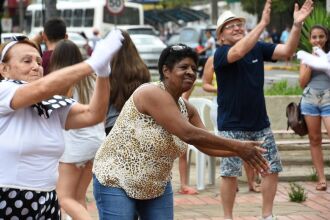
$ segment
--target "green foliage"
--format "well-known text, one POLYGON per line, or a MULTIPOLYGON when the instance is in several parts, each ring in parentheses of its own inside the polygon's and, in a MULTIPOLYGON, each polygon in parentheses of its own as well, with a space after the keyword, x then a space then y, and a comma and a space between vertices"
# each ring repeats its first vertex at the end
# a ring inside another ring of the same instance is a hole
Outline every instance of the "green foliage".
MULTIPOLYGON (((274 27, 274 26, 278 28, 278 30, 282 30, 284 29, 286 25, 290 25, 292 24, 292 20, 294 9, 294 3, 298 3, 300 7, 302 6, 305 0, 272 0, 272 7, 271 22, 269 26, 269 28, 274 27)), ((247 12, 258 16, 258 20, 260 20, 264 6, 265 2, 265 0, 241 0, 241 3, 243 10, 247 11, 247 12)), ((317 2, 321 7, 325 8, 326 4, 326 0, 318 0, 317 2)))
MULTIPOLYGON (((301 7, 305 0, 273 0, 272 3, 272 13, 275 13, 279 15, 277 16, 281 16, 281 15, 277 13, 285 13, 288 11, 293 12, 294 8, 294 3, 296 3, 297 2, 301 7)), ((252 14, 256 14, 256 12, 259 16, 257 17, 261 17, 261 16, 265 2, 265 0, 245 0, 243 1, 241 0, 241 4, 244 10, 252 14)), ((326 0, 318 0, 318 4, 324 8, 326 4, 326 0)))
POLYGON ((290 192, 288 193, 290 200, 290 201, 294 202, 298 202, 299 203, 305 201, 307 198, 307 193, 305 191, 304 187, 296 183, 290 183, 290 192))
POLYGON ((303 91, 302 90, 298 85, 294 86, 289 86, 287 80, 282 80, 273 84, 268 88, 265 91, 265 95, 271 96, 278 95, 301 95, 303 91))
POLYGON ((192 1, 193 0, 163 0, 161 4, 162 4, 164 8, 168 8, 183 7, 189 7, 191 5, 192 1))
POLYGON ((243 0, 245 1, 241 1, 241 3, 243 10, 244 10, 252 14, 260 14, 260 12, 261 11, 257 10, 258 9, 258 5, 261 6, 259 5, 264 5, 264 1, 260 0, 243 0))
POLYGON ((320 5, 317 5, 314 9, 312 13, 305 21, 304 25, 302 29, 302 34, 299 49, 307 51, 311 51, 311 47, 312 47, 309 41, 309 37, 311 28, 313 25, 317 24, 330 28, 330 14, 327 14, 326 9, 320 5))
POLYGON ((314 167, 313 166, 310 176, 310 180, 316 182, 318 179, 317 173, 314 167))

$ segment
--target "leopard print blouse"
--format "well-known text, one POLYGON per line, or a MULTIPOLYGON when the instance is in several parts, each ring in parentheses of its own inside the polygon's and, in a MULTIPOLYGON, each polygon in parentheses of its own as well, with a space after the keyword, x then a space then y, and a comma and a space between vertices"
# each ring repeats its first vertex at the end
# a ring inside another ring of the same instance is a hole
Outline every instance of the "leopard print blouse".
MULTIPOLYGON (((175 159, 187 151, 187 144, 161 127, 151 116, 140 113, 135 106, 132 95, 125 104, 114 126, 97 153, 94 162, 93 171, 99 181, 102 185, 123 188, 129 197, 136 199, 150 199, 158 197, 162 195, 165 189, 166 184, 171 180, 171 170, 175 159)), ((184 102, 181 97, 178 101, 181 113, 188 119, 188 113, 184 102)), ((159 83, 155 84, 164 89, 163 83, 159 83)))

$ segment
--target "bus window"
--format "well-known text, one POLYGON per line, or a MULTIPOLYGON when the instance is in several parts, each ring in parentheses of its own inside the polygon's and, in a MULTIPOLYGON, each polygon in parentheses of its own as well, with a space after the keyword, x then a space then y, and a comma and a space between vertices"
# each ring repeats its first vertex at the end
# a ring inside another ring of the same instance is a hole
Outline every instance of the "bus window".
POLYGON ((82 25, 82 18, 83 10, 81 9, 75 9, 73 12, 73 27, 81 27, 82 25))
POLYGON ((72 14, 72 10, 70 9, 64 9, 62 15, 65 22, 67 26, 68 27, 72 26, 71 22, 72 14))
POLYGON ((94 9, 86 9, 85 11, 85 15, 84 26, 87 27, 93 27, 94 13, 94 9))
MULTIPOLYGON (((58 15, 65 21, 67 28, 67 32, 79 32, 84 31, 88 37, 93 36, 92 32, 94 27, 100 30, 101 34, 105 34, 106 33, 113 28, 115 21, 114 16, 110 14, 102 0, 57 0, 57 6, 56 6, 59 11, 58 15)), ((116 19, 118 25, 144 25, 144 20, 143 7, 141 4, 128 1, 125 1, 125 8, 122 14, 118 15, 116 19)), ((30 32, 35 33, 40 30, 43 25, 43 12, 40 10, 44 7, 40 0, 35 3, 30 4, 27 8, 27 13, 32 13, 31 30, 30 32)), ((27 20, 30 22, 31 18, 27 20)))
POLYGON ((34 21, 34 26, 36 27, 40 27, 42 23, 42 17, 43 17, 41 12, 40 10, 36 10, 35 12, 34 21))
MULTIPOLYGON (((137 8, 125 7, 123 13, 117 16, 117 24, 120 25, 128 24, 133 25, 139 25, 140 18, 139 17, 139 9, 137 8)), ((104 6, 103 11, 103 22, 107 23, 114 24, 115 22, 114 16, 109 13, 106 7, 107 6, 104 6)))
POLYGON ((57 9, 56 12, 57 17, 61 17, 61 11, 57 9))

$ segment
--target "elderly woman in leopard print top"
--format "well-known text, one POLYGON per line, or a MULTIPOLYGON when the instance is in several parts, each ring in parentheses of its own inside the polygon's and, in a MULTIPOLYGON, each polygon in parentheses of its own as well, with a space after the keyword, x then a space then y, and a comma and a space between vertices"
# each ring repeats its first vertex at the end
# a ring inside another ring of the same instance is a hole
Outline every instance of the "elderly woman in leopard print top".
POLYGON ((96 154, 93 170, 94 174, 94 195, 96 199, 100 219, 133 219, 135 214, 139 215, 140 219, 173 219, 173 193, 171 185, 171 171, 174 160, 186 151, 188 144, 194 144, 200 151, 213 156, 231 156, 236 155, 242 158, 253 167, 261 172, 269 167, 261 155, 263 151, 259 146, 258 142, 244 142, 218 137, 207 131, 200 118, 195 108, 181 97, 182 93, 190 89, 196 79, 198 57, 195 51, 183 44, 166 47, 160 56, 158 65, 161 81, 157 83, 144 84, 137 89, 125 104, 112 130, 96 154))

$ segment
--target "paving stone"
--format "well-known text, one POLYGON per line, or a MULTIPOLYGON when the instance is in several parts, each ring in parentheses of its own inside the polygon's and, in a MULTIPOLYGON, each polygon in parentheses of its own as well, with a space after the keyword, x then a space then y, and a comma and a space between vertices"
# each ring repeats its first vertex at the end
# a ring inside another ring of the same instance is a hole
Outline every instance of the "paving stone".
MULTIPOLYGON (((304 187, 308 197, 306 202, 301 203, 289 202, 288 192, 290 188, 288 182, 280 181, 278 187, 275 199, 274 208, 274 214, 278 216, 278 220, 330 220, 330 188, 325 192, 320 192, 315 190, 315 182, 296 182, 304 187)), ((216 181, 216 185, 207 185, 205 190, 201 191, 196 195, 182 195, 177 193, 180 186, 178 170, 178 162, 176 161, 173 168, 173 179, 172 183, 174 192, 174 200, 175 206, 174 208, 175 220, 223 220, 223 213, 221 201, 219 194, 219 177, 216 181)), ((242 182, 239 182, 239 191, 237 194, 234 209, 235 220, 258 220, 260 216, 262 203, 261 194, 249 192, 246 183, 242 182)), ((98 219, 97 211, 92 193, 92 186, 90 186, 88 190, 88 210, 94 220, 98 219)), ((191 183, 192 185, 196 184, 195 175, 195 167, 192 165, 191 170, 192 179, 191 183)), ((219 173, 218 166, 215 172, 219 173)), ((330 187, 330 181, 327 182, 330 187)))

